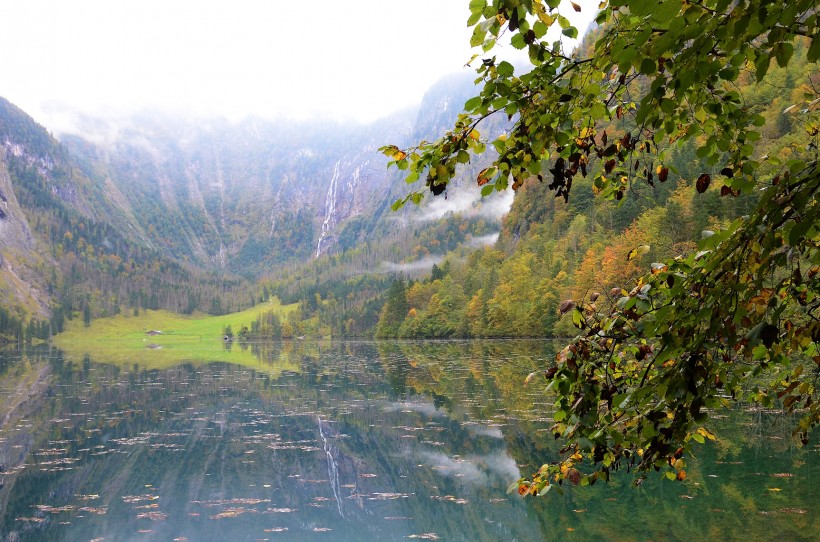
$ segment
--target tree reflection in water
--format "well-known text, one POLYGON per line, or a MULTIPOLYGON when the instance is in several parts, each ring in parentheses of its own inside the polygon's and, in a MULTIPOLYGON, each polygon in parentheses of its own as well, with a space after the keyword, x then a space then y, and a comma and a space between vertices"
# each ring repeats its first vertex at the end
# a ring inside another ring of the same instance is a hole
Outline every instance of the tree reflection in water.
POLYGON ((588 488, 565 488, 564 494, 523 501, 504 492, 508 484, 554 455, 558 446, 549 433, 553 400, 536 380, 524 386, 526 376, 553 363, 553 345, 540 341, 436 342, 303 342, 250 344, 257 365, 227 363, 223 346, 169 368, 153 367, 150 350, 141 359, 108 363, 91 353, 79 357, 44 348, 0 355, 0 495, 2 540, 292 539, 395 540, 409 538, 460 540, 538 540, 574 537, 580 540, 811 539, 816 531, 818 447, 794 448, 789 422, 776 412, 744 411, 716 415, 711 427, 720 440, 700 447, 698 459, 688 461, 686 482, 650 479, 639 488, 631 487, 632 473, 620 472, 611 483, 588 488))

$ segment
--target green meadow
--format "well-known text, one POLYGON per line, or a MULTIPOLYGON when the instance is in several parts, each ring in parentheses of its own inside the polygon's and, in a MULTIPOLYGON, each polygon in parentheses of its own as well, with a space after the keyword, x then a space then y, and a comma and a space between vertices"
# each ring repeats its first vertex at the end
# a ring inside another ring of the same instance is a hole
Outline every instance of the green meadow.
POLYGON ((86 327, 79 317, 67 322, 64 332, 53 338, 53 345, 63 350, 68 358, 79 361, 88 356, 95 361, 115 364, 127 369, 161 369, 184 363, 226 362, 254 368, 276 375, 283 370, 298 370, 298 365, 291 364, 288 360, 291 347, 287 345, 273 355, 261 356, 254 354, 253 349, 234 341, 228 345, 223 339, 224 329, 230 325, 235 334, 243 325, 249 327, 262 314, 272 312, 285 316, 298 305, 283 305, 275 299, 240 312, 217 316, 199 314, 182 315, 162 310, 144 310, 137 316, 123 313, 116 316, 96 319, 86 327))

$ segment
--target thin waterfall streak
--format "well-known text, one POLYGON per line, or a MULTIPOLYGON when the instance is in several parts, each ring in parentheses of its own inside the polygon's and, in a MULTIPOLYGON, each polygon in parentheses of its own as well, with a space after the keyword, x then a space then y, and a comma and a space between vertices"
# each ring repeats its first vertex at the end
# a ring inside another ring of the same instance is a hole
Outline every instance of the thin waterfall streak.
POLYGON ((332 219, 335 212, 335 206, 337 194, 338 179, 340 170, 341 159, 336 162, 327 195, 326 200, 326 205, 325 218, 322 225, 319 239, 317 245, 316 258, 320 257, 322 244, 325 235, 329 232, 332 219))
POLYGON ((337 505, 340 516, 344 518, 342 507, 341 494, 338 473, 338 467, 332 453, 332 447, 325 436, 323 430, 321 418, 317 417, 319 431, 320 437, 323 443, 323 447, 328 459, 328 473, 329 479, 337 505))

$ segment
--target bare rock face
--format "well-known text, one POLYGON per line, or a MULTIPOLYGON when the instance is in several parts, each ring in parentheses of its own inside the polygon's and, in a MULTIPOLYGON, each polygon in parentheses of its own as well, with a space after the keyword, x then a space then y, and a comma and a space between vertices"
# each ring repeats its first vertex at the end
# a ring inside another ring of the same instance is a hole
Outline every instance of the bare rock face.
POLYGON ((42 276, 37 270, 48 258, 43 256, 37 249, 38 243, 33 235, 26 217, 17 200, 6 165, 6 149, 0 149, 0 304, 9 307, 14 307, 42 318, 49 315, 49 302, 42 276))

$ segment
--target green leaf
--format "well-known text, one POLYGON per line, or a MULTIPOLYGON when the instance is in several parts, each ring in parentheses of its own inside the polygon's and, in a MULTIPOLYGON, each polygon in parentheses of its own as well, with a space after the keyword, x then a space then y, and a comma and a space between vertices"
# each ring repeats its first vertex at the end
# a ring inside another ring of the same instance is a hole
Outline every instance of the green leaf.
POLYGON ((488 185, 483 186, 481 190, 481 197, 485 197, 491 194, 495 188, 495 185, 491 184, 486 184, 488 185))
POLYGON ((514 73, 514 68, 512 64, 506 61, 502 61, 497 68, 497 72, 500 76, 505 77, 511 77, 514 73))
POLYGON ((572 314, 572 321, 574 326, 580 329, 586 329, 586 323, 582 313, 578 310, 574 310, 572 314))
POLYGON ((578 37, 578 30, 574 27, 571 26, 562 30, 562 34, 570 38, 575 39, 578 37))
POLYGON ((775 52, 775 57, 777 61, 779 67, 784 68, 787 66, 793 54, 794 50, 792 44, 788 43, 780 43, 775 52))
POLYGON ((807 54, 807 59, 811 62, 815 62, 820 59, 820 35, 815 35, 812 40, 811 46, 809 48, 807 54))
POLYGON ((466 101, 464 107, 465 111, 472 112, 476 110, 483 102, 481 96, 474 96, 466 101))
POLYGON ((471 0, 469 4, 469 8, 472 13, 482 13, 487 5, 487 0, 471 0))
POLYGON ((789 232, 788 237, 789 245, 793 246, 797 246, 801 240, 811 228, 813 225, 810 220, 803 220, 802 222, 798 222, 793 225, 789 232))
POLYGON ((626 47, 623 51, 618 57, 619 65, 619 70, 623 73, 628 73, 637 54, 637 50, 633 47, 626 47))
POLYGON ((664 0, 659 6, 655 6, 651 13, 651 19, 656 23, 662 25, 670 21, 680 13, 682 4, 680 0, 664 0))
POLYGON ((631 13, 637 16, 642 17, 653 14, 652 13, 657 7, 655 0, 634 0, 628 3, 629 9, 631 13))
POLYGON ((640 69, 640 73, 644 75, 652 75, 656 73, 657 68, 656 64, 654 60, 650 58, 644 58, 641 62, 640 69))
POLYGON ((474 29, 470 42, 471 47, 477 47, 483 44, 487 33, 486 29, 481 27, 484 25, 477 25, 474 29))
POLYGON ((768 71, 770 63, 770 58, 767 54, 763 53, 759 53, 757 58, 755 62, 756 79, 759 84, 765 77, 768 71))

